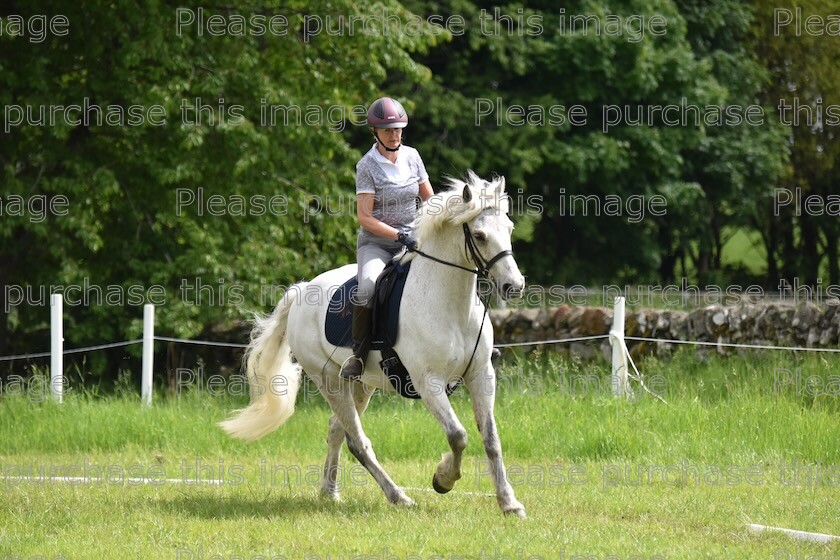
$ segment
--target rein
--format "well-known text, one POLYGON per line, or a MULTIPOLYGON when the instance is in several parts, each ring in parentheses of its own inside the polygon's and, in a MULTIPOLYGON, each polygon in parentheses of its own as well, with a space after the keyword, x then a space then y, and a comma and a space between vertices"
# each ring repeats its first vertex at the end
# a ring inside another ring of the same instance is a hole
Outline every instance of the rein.
POLYGON ((469 255, 478 268, 473 269, 435 257, 417 249, 410 251, 436 262, 472 273, 486 280, 489 276, 489 269, 500 260, 507 256, 512 256, 512 250, 503 250, 488 261, 483 258, 479 251, 474 238, 467 224, 463 224, 463 228, 465 236, 465 248, 469 255))
MULTIPOLYGON (((501 259, 507 256, 512 256, 512 250, 503 250, 488 261, 483 258, 479 251, 474 238, 467 224, 464 222, 463 227, 465 238, 465 248, 476 265, 477 269, 472 269, 432 256, 417 249, 413 251, 419 255, 441 264, 460 269, 473 274, 483 279, 488 279, 490 268, 501 259)), ((479 292, 478 295, 485 307, 476 341, 469 361, 461 378, 467 373, 474 359, 483 329, 483 325, 487 315, 489 307, 489 297, 485 300, 479 292)))
POLYGON ((413 251, 409 250, 409 252, 413 252, 419 255, 436 262, 449 266, 457 268, 477 275, 481 275, 481 271, 478 269, 473 269, 469 268, 447 261, 438 258, 417 249, 413 251))

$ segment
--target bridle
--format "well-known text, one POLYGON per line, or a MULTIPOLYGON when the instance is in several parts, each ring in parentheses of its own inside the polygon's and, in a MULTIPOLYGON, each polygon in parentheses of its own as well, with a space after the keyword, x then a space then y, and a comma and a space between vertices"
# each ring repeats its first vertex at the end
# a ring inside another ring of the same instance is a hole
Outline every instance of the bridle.
POLYGON ((512 250, 503 250, 493 257, 488 262, 483 258, 476 244, 474 237, 467 224, 465 222, 463 226, 465 237, 465 246, 475 264, 479 268, 476 272, 479 277, 484 278, 488 278, 491 267, 501 259, 508 256, 512 256, 512 250))
MULTIPOLYGON (((417 249, 412 252, 436 262, 463 270, 473 274, 482 279, 489 279, 489 272, 492 266, 505 257, 512 256, 512 250, 505 250, 501 251, 489 260, 485 260, 478 248, 474 236, 466 223, 464 223, 463 228, 465 239, 465 249, 477 268, 473 269, 435 257, 417 249)), ((480 327, 472 353, 467 365, 461 378, 468 372, 474 358, 480 339, 483 329, 483 325, 487 315, 489 307, 489 296, 484 298, 479 290, 478 294, 480 299, 484 305, 484 312, 481 320, 480 327)))
POLYGON ((512 256, 512 250, 505 250, 501 251, 489 260, 485 260, 478 248, 474 237, 468 225, 464 222, 463 227, 465 242, 465 252, 468 253, 476 268, 468 268, 458 264, 435 257, 417 249, 412 252, 436 262, 472 273, 483 279, 489 279, 489 273, 491 268, 500 260, 508 256, 512 256))

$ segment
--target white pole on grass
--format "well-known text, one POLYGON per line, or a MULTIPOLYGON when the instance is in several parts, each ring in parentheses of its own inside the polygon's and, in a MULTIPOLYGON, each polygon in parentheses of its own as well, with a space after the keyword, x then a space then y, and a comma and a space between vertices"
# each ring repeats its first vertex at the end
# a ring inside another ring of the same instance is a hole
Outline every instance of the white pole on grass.
POLYGON ((815 542, 824 543, 829 543, 833 541, 840 541, 840 536, 821 533, 816 533, 784 528, 780 528, 756 524, 748 524, 748 527, 751 531, 756 532, 775 531, 784 533, 793 538, 815 542))
POLYGON ((154 339, 154 304, 145 304, 143 315, 143 339, 142 362, 141 399, 143 403, 147 407, 151 405, 152 397, 152 383, 153 361, 154 339))
POLYGON ((628 396, 627 383, 628 368, 627 365, 627 357, 624 350, 625 318, 625 297, 616 297, 614 301, 613 322, 610 332, 610 339, 612 347, 612 366, 611 383, 613 396, 619 397, 628 396))
POLYGON ((64 378, 63 373, 63 300, 61 294, 51 294, 51 346, 50 385, 51 393, 58 403, 62 403, 63 399, 64 378))

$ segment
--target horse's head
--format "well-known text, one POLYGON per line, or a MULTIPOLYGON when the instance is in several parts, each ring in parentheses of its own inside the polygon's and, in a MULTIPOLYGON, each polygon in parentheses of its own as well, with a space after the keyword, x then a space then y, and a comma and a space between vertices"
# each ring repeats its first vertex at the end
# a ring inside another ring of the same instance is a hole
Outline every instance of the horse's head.
POLYGON ((511 236, 514 225, 508 216, 509 200, 505 190, 505 177, 499 177, 491 181, 485 181, 469 170, 466 182, 450 178, 447 182, 450 189, 434 195, 425 203, 418 219, 418 231, 422 251, 424 242, 442 230, 454 228, 453 232, 463 232, 458 264, 467 267, 475 267, 490 277, 502 297, 507 300, 521 297, 525 286, 525 281, 512 254, 511 236))

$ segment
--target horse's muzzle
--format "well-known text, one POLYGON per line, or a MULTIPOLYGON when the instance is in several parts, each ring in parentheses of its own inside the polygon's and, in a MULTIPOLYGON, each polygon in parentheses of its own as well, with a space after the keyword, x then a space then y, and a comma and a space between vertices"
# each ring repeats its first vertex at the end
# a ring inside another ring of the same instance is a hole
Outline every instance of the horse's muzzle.
POLYGON ((506 300, 515 300, 519 299, 523 296, 524 290, 524 282, 520 283, 506 283, 502 285, 502 297, 506 300))

